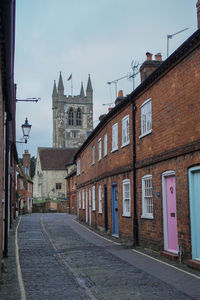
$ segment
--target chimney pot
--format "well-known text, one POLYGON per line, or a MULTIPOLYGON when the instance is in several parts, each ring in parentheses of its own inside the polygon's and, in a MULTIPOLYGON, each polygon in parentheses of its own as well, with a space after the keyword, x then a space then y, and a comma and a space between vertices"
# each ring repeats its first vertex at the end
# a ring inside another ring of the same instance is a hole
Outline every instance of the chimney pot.
POLYGON ((162 61, 162 57, 161 53, 157 53, 155 56, 155 60, 158 61, 162 61))
POLYGON ((119 90, 118 95, 118 97, 123 97, 123 90, 119 90))
POLYGON ((152 54, 150 52, 146 52, 146 56, 147 60, 151 61, 152 59, 152 54))

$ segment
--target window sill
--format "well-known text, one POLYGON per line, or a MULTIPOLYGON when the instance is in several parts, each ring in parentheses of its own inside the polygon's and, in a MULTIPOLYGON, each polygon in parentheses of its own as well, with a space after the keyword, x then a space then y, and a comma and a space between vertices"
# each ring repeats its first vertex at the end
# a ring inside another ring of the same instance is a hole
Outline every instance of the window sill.
POLYGON ((140 139, 152 133, 152 130, 149 131, 139 136, 140 139))
POLYGON ((102 212, 100 210, 99 215, 102 215, 102 212))
POLYGON ((122 217, 131 218, 131 215, 127 215, 123 214, 122 217))
POLYGON ((122 145, 121 148, 123 148, 131 143, 129 142, 131 141, 127 142, 127 143, 122 145))
POLYGON ((146 219, 154 219, 153 215, 142 215, 141 218, 146 219))

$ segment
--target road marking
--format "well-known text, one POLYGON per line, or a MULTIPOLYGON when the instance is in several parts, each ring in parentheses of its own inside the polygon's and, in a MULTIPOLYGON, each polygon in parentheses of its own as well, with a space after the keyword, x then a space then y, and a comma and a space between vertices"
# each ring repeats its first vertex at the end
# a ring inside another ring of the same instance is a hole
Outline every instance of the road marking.
POLYGON ((200 276, 193 274, 187 271, 183 270, 168 263, 163 261, 150 256, 151 255, 146 254, 134 249, 131 249, 132 251, 147 257, 151 259, 161 263, 177 270, 187 274, 198 279, 200 279, 200 276))
MULTIPOLYGON (((131 249, 132 251, 144 256, 145 256, 151 259, 166 265, 177 270, 189 275, 195 278, 200 279, 200 276, 196 275, 181 269, 170 264, 161 260, 155 258, 150 256, 150 255, 145 254, 137 250, 133 249, 131 249)), ((117 245, 120 245, 120 243, 115 242, 104 237, 90 229, 76 221, 76 216, 75 218, 71 219, 75 222, 86 229, 87 230, 100 237, 101 238, 106 240, 117 245)))
POLYGON ((21 300, 26 300, 26 296, 25 291, 23 280, 21 269, 19 257, 19 253, 18 240, 18 228, 21 221, 21 215, 20 218, 16 228, 15 235, 15 241, 16 255, 16 259, 17 273, 18 279, 20 290, 21 296, 21 300))

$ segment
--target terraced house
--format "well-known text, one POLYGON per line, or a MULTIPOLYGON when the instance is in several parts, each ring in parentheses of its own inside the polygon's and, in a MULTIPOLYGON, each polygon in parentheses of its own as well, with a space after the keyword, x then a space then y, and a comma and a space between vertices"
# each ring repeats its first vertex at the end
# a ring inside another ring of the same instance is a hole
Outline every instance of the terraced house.
POLYGON ((199 197, 200 193, 200 132, 199 128, 200 108, 200 28, 163 62, 159 52, 152 61, 152 54, 147 53, 147 58, 140 69, 142 82, 128 97, 118 97, 115 106, 100 122, 76 154, 75 157, 77 165, 77 194, 79 213, 79 218, 90 225, 116 236, 133 241, 135 245, 140 245, 160 251, 164 255, 170 258, 193 259, 189 262, 198 264, 200 257, 200 223, 199 219, 200 203, 199 197))

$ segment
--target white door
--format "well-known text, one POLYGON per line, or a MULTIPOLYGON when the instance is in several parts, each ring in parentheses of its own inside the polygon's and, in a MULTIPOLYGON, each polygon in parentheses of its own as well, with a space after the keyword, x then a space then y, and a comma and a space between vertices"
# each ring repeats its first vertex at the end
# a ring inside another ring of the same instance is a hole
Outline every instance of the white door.
POLYGON ((89 190, 89 225, 91 225, 91 212, 92 208, 91 203, 91 187, 89 190))

